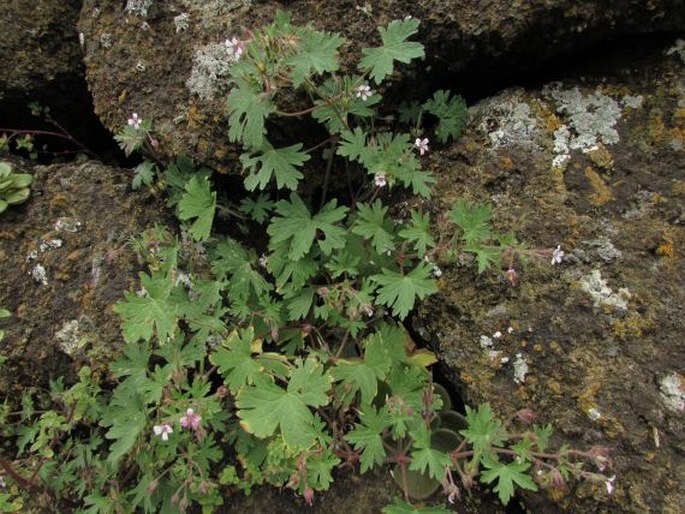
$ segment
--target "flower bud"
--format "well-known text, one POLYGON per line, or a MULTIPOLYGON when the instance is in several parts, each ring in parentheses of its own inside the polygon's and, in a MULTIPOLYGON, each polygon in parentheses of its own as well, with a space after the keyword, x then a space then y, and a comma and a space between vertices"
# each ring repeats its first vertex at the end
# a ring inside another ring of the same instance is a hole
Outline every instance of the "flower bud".
POLYGON ((305 500, 310 507, 313 505, 314 494, 314 490, 308 486, 306 486, 303 495, 305 500))
POLYGON ((535 420, 537 416, 533 410, 529 408, 525 408, 516 412, 515 416, 522 422, 526 424, 531 424, 535 420))

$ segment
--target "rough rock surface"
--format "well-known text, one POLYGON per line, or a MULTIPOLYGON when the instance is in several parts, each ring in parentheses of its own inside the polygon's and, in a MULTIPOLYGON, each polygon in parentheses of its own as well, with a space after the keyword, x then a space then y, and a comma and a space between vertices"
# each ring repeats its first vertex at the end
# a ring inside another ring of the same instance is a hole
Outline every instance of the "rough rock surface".
POLYGON ((123 345, 118 317, 111 308, 134 281, 140 266, 128 245, 130 237, 156 222, 164 221, 163 206, 130 189, 130 172, 92 162, 47 167, 18 162, 13 168, 34 174, 31 197, 26 203, 9 208, 0 218, 0 266, 3 272, 0 287, 0 305, 14 314, 5 325, 5 338, 0 344, 0 354, 7 358, 0 374, 0 396, 15 394, 27 386, 45 386, 49 380, 66 374, 67 382, 75 377, 75 371, 85 363, 105 374, 111 356, 116 355, 123 345))
POLYGON ((626 66, 581 80, 550 84, 538 90, 508 90, 473 107, 472 127, 459 143, 432 155, 430 164, 438 178, 433 208, 442 213, 459 197, 492 204, 497 230, 514 232, 532 248, 528 263, 511 262, 518 276, 514 287, 505 268, 476 275, 474 264, 465 260, 441 263, 440 292, 421 305, 413 327, 442 355, 445 371, 461 389, 468 404, 490 403, 504 418, 525 407, 534 409, 540 423, 554 423, 557 442, 579 447, 604 446, 612 447, 616 490, 610 497, 603 483, 586 482, 573 486, 525 496, 531 512, 654 512, 677 513, 685 504, 685 380, 682 363, 685 358, 685 288, 682 276, 685 235, 685 64, 682 41, 645 62, 628 61, 626 66), (558 244, 565 253, 562 263, 552 264, 552 251, 558 244))
POLYGON ((429 66, 438 74, 453 73, 475 63, 480 72, 496 75, 538 65, 542 60, 558 53, 622 35, 685 28, 685 16, 681 0, 626 1, 520 0, 516 2, 471 0, 392 0, 387 2, 295 0, 288 2, 240 0, 192 2, 188 0, 144 1, 85 0, 78 27, 83 35, 88 82, 94 98, 96 111, 107 128, 114 132, 120 130, 132 112, 154 120, 161 142, 160 153, 165 156, 184 154, 222 171, 233 170, 235 153, 226 144, 225 95, 230 86, 223 42, 228 38, 270 21, 278 7, 290 9, 297 23, 311 22, 319 28, 341 33, 351 42, 342 52, 344 63, 363 46, 372 46, 378 43, 377 26, 410 14, 423 20, 419 38, 426 46, 427 61, 412 70, 424 77, 429 66))
POLYGON ((76 22, 81 4, 81 0, 8 0, 3 2, 0 20, 0 90, 5 98, 21 97, 44 88, 56 79, 71 75, 82 75, 82 66, 76 22))

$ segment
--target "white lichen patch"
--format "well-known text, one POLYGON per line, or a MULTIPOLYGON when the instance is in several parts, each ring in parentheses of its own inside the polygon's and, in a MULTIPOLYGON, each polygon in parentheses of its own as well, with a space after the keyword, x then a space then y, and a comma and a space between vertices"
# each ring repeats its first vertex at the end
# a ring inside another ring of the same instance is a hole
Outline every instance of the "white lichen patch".
POLYGON ((174 22, 175 28, 177 33, 188 30, 190 26, 190 13, 184 12, 174 17, 174 22))
POLYGON ((525 378, 529 371, 529 367, 522 353, 517 353, 513 362, 514 380, 517 384, 521 384, 525 382, 525 378))
POLYGON ((597 408, 593 407, 589 409, 588 409, 587 413, 586 413, 589 419, 593 421, 597 421, 601 419, 602 418, 602 414, 601 413, 597 408))
POLYGON ((489 337, 485 335, 481 335, 479 339, 479 344, 481 348, 485 349, 489 349, 493 347, 493 340, 489 337))
POLYGON ((582 277, 579 282, 581 289, 589 294, 593 299, 595 308, 607 306, 620 310, 627 310, 628 306, 628 302, 631 297, 630 293, 626 288, 622 288, 616 293, 609 288, 606 281, 601 276, 600 270, 596 269, 589 274, 582 277))
POLYGON ((570 157, 570 150, 580 150, 587 153, 598 148, 600 143, 606 145, 612 145, 618 143, 619 135, 615 127, 617 122, 622 117, 622 109, 620 104, 609 96, 597 91, 591 94, 584 94, 576 87, 569 89, 562 89, 560 82, 544 86, 542 94, 554 102, 556 111, 566 119, 567 123, 554 132, 554 147, 555 157, 552 163, 556 166, 562 166, 570 157))
POLYGON ((593 254, 603 261, 608 262, 621 259, 623 255, 621 251, 616 247, 608 237, 604 236, 601 236, 596 239, 587 241, 585 244, 589 247, 592 254, 593 254))
POLYGON ((643 103, 643 99, 642 95, 630 96, 632 95, 626 95, 622 98, 621 102, 625 108, 637 109, 641 107, 643 103))
POLYGON ((127 0, 125 9, 126 13, 131 14, 138 15, 144 18, 147 17, 149 9, 153 3, 154 0, 127 0))
POLYGON ((40 283, 45 286, 48 286, 47 273, 45 269, 41 264, 37 264, 30 272, 31 275, 36 282, 40 283))
POLYGON ((480 118, 479 129, 488 134, 493 148, 497 148, 505 146, 530 146, 539 130, 535 119, 531 114, 531 110, 529 104, 519 100, 518 95, 506 93, 487 100, 478 107, 480 118))
POLYGON ((678 55, 685 64, 685 40, 677 39, 673 47, 669 48, 666 52, 666 55, 678 55))
POLYGON ((74 319, 64 323, 62 327, 55 335, 59 348, 67 355, 72 356, 78 351, 81 345, 80 325, 78 319, 74 319))
POLYGON ((63 232, 74 233, 80 230, 82 225, 80 221, 70 218, 62 217, 57 219, 53 225, 53 229, 58 232, 63 232))
POLYGON ((662 377, 658 382, 660 391, 660 395, 666 408, 673 412, 682 413, 685 409, 685 378, 677 372, 673 372, 662 377))
POLYGON ((234 61, 231 55, 227 53, 225 44, 223 43, 215 43, 200 47, 196 52, 193 61, 191 75, 185 83, 191 93, 196 94, 202 99, 206 100, 210 100, 214 98, 216 94, 227 88, 231 82, 229 70, 231 65, 234 61))

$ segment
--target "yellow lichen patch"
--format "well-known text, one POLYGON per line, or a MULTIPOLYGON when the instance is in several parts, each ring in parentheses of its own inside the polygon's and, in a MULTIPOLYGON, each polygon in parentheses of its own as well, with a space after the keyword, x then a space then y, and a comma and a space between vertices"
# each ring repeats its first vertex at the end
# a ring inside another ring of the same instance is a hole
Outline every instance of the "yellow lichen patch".
POLYGON ((585 171, 585 176, 588 180, 594 192, 590 196, 591 203, 598 206, 604 205, 614 199, 613 193, 610 188, 597 172, 593 168, 588 166, 585 171))
POLYGON ((500 165, 502 170, 505 171, 512 171, 515 167, 515 165, 513 161, 510 157, 506 156, 502 156, 500 160, 500 165))
POLYGON ((671 187, 671 191, 674 195, 679 197, 681 196, 685 196, 685 181, 676 181, 672 183, 671 187))
POLYGON ((612 170, 614 165, 613 156, 603 144, 600 144, 596 149, 589 152, 588 155, 592 161, 595 165, 606 170, 612 170))
POLYGON ((654 109, 650 112, 649 116, 648 125, 647 123, 649 137, 655 142, 659 142, 663 141, 666 133, 666 128, 663 121, 663 112, 659 109, 654 109))
POLYGON ((551 378, 547 380, 547 384, 548 388, 554 395, 559 396, 560 396, 562 392, 562 388, 560 383, 556 380, 551 378))
POLYGON ((685 128, 679 127, 675 127, 670 130, 671 140, 673 142, 679 141, 682 145, 684 148, 685 146, 685 128))
POLYGON ((69 200, 68 196, 63 193, 56 193, 50 202, 50 206, 51 210, 66 210, 69 204, 69 200))
POLYGON ((675 257, 675 247, 674 240, 671 234, 667 233, 663 233, 661 242, 656 250, 656 254, 662 257, 671 258, 675 257))
POLYGON ((646 318, 636 312, 632 312, 625 317, 626 318, 612 320, 611 324, 613 332, 619 339, 624 340, 630 338, 634 338, 641 337, 644 332, 654 327, 654 323, 652 319, 646 318))
POLYGON ((187 119, 188 121, 188 127, 193 130, 199 130, 204 122, 205 117, 197 106, 191 105, 188 109, 187 119))
POLYGON ((533 113, 535 114, 538 119, 542 120, 544 128, 547 132, 552 133, 559 129, 563 124, 558 116, 552 111, 549 108, 546 104, 534 98, 529 104, 533 113))

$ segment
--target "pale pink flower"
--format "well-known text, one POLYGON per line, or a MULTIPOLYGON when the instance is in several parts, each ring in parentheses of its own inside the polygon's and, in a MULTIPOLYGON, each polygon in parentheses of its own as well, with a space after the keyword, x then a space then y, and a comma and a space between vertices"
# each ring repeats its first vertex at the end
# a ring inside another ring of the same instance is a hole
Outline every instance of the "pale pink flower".
POLYGON ((420 155, 423 156, 429 149, 428 142, 429 144, 429 140, 428 138, 420 139, 422 138, 417 138, 414 144, 419 151, 420 155))
POLYGON ((195 414, 193 408, 188 408, 184 416, 181 417, 180 422, 181 426, 184 428, 196 430, 199 426, 202 418, 199 415, 195 414))
POLYGON ((165 423, 161 425, 157 425, 153 426, 153 430, 155 435, 160 436, 163 441, 167 441, 169 437, 169 434, 173 433, 173 429, 169 423, 165 423))
POLYGON ((236 38, 235 36, 230 39, 226 39, 225 42, 226 49, 230 59, 235 61, 239 60, 244 50, 244 43, 236 38))
POLYGON ((138 114, 134 112, 127 122, 130 127, 131 125, 134 129, 138 130, 140 129, 142 120, 139 118, 138 114))
POLYGON ((358 86, 356 92, 357 90, 356 96, 357 98, 361 98, 362 101, 365 101, 374 94, 374 92, 370 87, 369 85, 365 84, 358 86))
POLYGON ((615 489, 614 481, 616 480, 616 476, 615 475, 606 480, 605 483, 608 495, 611 495, 615 489))
POLYGON ((383 187, 387 185, 387 178, 385 172, 381 172, 375 175, 374 182, 377 187, 383 187))
POLYGON ((560 245, 559 244, 553 252, 551 261, 552 265, 559 264, 561 263, 564 257, 564 251, 562 250, 560 245))

